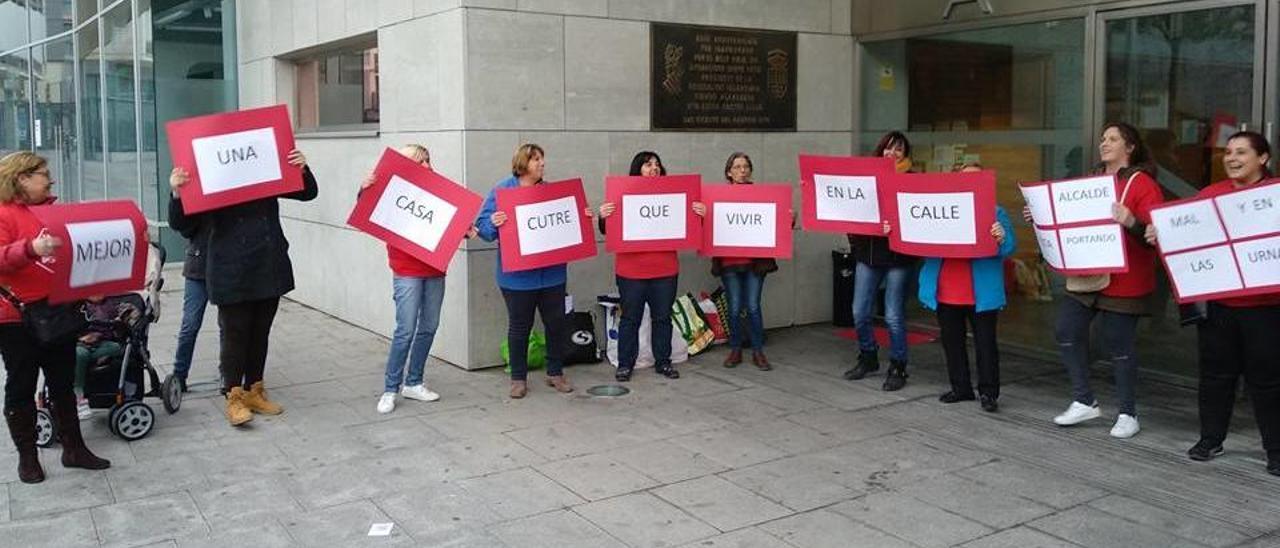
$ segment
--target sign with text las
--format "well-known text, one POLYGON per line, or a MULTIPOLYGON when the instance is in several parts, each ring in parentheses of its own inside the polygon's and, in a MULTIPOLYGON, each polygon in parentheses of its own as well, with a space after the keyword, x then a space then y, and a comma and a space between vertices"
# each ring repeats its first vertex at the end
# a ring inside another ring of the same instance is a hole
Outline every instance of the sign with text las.
POLYGON ((791 221, 792 187, 782 184, 725 184, 703 185, 702 199, 706 207, 706 221, 703 232, 703 245, 699 252, 703 256, 758 258, 790 258, 792 254, 791 221))
POLYGON ((389 148, 384 151, 374 171, 374 184, 361 194, 347 221, 349 225, 367 233, 409 254, 441 272, 445 271, 481 207, 483 198, 389 148))
POLYGON ((897 252, 916 256, 950 258, 977 258, 997 255, 998 247, 994 238, 990 236, 990 227, 995 221, 995 173, 990 171, 968 173, 891 174, 881 177, 881 204, 885 218, 893 224, 889 237, 890 248, 897 252))
POLYGON ((145 218, 134 202, 127 200, 114 200, 73 204, 40 206, 30 209, 49 232, 63 242, 54 255, 54 274, 49 299, 51 303, 67 302, 98 295, 109 296, 142 289, 145 281, 145 271, 148 248, 145 218))
POLYGON ((700 199, 701 179, 700 175, 675 175, 658 177, 612 176, 606 178, 606 201, 615 203, 616 211, 606 221, 606 249, 611 252, 667 251, 698 248, 702 242, 701 219, 692 210, 692 204, 700 199))
POLYGON ((590 220, 582 213, 587 206, 582 182, 579 178, 565 181, 538 184, 533 186, 498 190, 495 198, 498 211, 506 212, 508 219, 499 229, 501 258, 504 272, 534 269, 588 258, 596 255, 596 245, 590 220))
POLYGON ((1267 181, 1251 187, 1210 198, 1193 198, 1167 203, 1152 210, 1152 223, 1156 229, 1159 248, 1179 303, 1262 294, 1280 293, 1280 182, 1267 181))
POLYGON ((796 127, 797 97, 797 35, 793 32, 750 30, 657 23, 651 23, 651 91, 651 125, 653 130, 701 130, 738 131, 757 130, 794 131, 796 127))
POLYGON ((1116 177, 1110 175, 1022 184, 1019 188, 1032 215, 1037 241, 1047 264, 1056 271, 1068 275, 1085 275, 1126 272, 1128 268, 1126 249, 1127 243, 1121 226, 1112 219, 1111 208, 1118 200, 1116 177))
POLYGON ((802 196, 802 224, 806 230, 827 232, 875 235, 882 235, 880 202, 877 184, 879 176, 894 173, 893 159, 885 157, 844 157, 799 155, 802 196))
POLYGON ((295 147, 290 118, 286 106, 275 106, 175 120, 166 124, 173 166, 184 168, 191 176, 190 182, 181 189, 181 201, 185 212, 191 214, 303 190, 302 170, 287 163, 287 156, 295 147))

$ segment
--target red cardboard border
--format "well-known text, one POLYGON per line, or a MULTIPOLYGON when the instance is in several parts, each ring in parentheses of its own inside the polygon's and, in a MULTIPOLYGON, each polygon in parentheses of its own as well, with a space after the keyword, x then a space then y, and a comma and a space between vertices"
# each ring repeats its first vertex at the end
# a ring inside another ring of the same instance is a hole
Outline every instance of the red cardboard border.
POLYGON ((592 225, 593 219, 581 214, 587 206, 582 180, 576 178, 557 182, 546 182, 532 186, 497 190, 495 198, 497 210, 507 213, 508 221, 499 228, 501 258, 504 272, 520 271, 567 263, 592 257, 598 254, 592 225), (578 207, 582 236, 582 243, 574 246, 530 255, 521 255, 515 213, 515 206, 559 199, 573 196, 578 207))
POLYGON ((696 174, 654 177, 628 176, 606 176, 605 187, 606 201, 616 204, 616 209, 613 215, 606 219, 606 250, 612 253, 663 251, 698 249, 702 242, 702 219, 692 211, 692 204, 701 198, 701 176, 696 174), (682 239, 631 241, 622 240, 623 232, 622 198, 626 195, 686 193, 686 237, 682 239))
MULTIPOLYGON (((877 196, 881 193, 879 176, 895 173, 893 159, 886 157, 858 157, 809 155, 801 154, 798 159, 801 182, 802 212, 802 226, 805 230, 812 231, 883 236, 881 222, 867 223, 821 220, 816 217, 816 201, 814 179, 814 174, 832 175, 877 176, 877 196)), ((880 217, 886 217, 882 208, 880 217)))
POLYGON ((994 238, 990 237, 990 227, 996 220, 996 180, 994 171, 986 170, 979 172, 959 173, 891 174, 881 178, 881 191, 880 195, 882 216, 895 224, 889 235, 890 248, 897 252, 915 256, 945 258, 983 258, 997 255, 999 247, 994 238), (930 244, 903 241, 896 195, 901 192, 932 194, 964 192, 973 192, 975 204, 976 244, 930 244))
POLYGON ((111 200, 69 204, 63 204, 31 207, 31 211, 52 235, 60 239, 64 244, 55 251, 54 273, 50 276, 52 284, 48 301, 54 304, 73 301, 99 295, 108 296, 141 290, 145 286, 146 262, 149 254, 148 237, 145 218, 135 202, 128 200, 111 200), (75 288, 70 286, 73 247, 66 225, 72 223, 126 219, 133 225, 136 247, 129 279, 101 283, 75 288))
POLYGON ((754 183, 752 184, 725 184, 703 185, 701 195, 706 208, 706 220, 702 231, 703 241, 698 253, 703 256, 717 257, 768 258, 791 259, 793 250, 791 225, 792 187, 787 183, 754 183), (716 204, 724 202, 741 203, 770 203, 775 205, 779 212, 775 229, 777 245, 773 248, 714 246, 714 213, 716 204))

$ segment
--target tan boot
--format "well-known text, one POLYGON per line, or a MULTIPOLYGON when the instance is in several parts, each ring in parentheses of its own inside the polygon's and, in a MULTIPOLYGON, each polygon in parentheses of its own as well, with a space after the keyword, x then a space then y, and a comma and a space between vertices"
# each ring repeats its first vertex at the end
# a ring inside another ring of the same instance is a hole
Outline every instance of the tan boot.
POLYGON ((556 376, 548 376, 546 379, 546 384, 561 393, 571 393, 574 389, 570 382, 562 375, 558 375, 556 376))
POLYGON ((251 412, 260 414, 271 415, 279 415, 284 411, 283 407, 276 403, 269 401, 262 381, 253 384, 248 392, 245 391, 244 404, 251 412))
POLYGON ((510 398, 515 399, 520 399, 526 396, 528 390, 526 381, 518 381, 515 380, 511 381, 510 398))
POLYGON ((247 393, 240 387, 233 387, 227 394, 225 414, 229 422, 232 426, 240 426, 252 420, 252 413, 246 406, 244 401, 247 393))

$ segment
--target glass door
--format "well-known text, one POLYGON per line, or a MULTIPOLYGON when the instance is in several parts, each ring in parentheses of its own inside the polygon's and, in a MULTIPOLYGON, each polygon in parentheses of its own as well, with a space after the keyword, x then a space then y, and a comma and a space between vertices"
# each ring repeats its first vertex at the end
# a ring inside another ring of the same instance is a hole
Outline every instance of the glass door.
POLYGON ((81 197, 80 163, 78 147, 78 133, 73 39, 67 35, 32 48, 32 71, 34 83, 34 104, 33 144, 36 152, 49 160, 51 173, 56 183, 54 192, 65 201, 79 201, 81 197))

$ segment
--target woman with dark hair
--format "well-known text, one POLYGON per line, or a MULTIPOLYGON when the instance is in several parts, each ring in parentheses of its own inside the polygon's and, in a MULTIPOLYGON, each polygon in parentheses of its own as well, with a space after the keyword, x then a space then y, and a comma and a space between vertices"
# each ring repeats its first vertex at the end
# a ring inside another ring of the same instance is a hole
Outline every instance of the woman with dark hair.
MULTIPOLYGON (((1060 300, 1055 334, 1072 387, 1073 400, 1065 411, 1053 419, 1059 426, 1071 426, 1100 417, 1101 413, 1089 383, 1090 349, 1089 337, 1091 325, 1097 319, 1105 353, 1113 367, 1118 403, 1118 417, 1111 431, 1113 437, 1124 439, 1137 434, 1140 428, 1136 415, 1135 388, 1138 366, 1135 354, 1136 329, 1139 318, 1148 314, 1148 297, 1155 289, 1155 253, 1144 237, 1152 209, 1163 201, 1162 192, 1152 175, 1150 157, 1136 129, 1126 123, 1108 123, 1103 129, 1100 140, 1101 174, 1117 176, 1115 191, 1119 199, 1112 207, 1112 217, 1123 227, 1127 240, 1126 251, 1129 268, 1125 273, 1096 276, 1068 277, 1065 296, 1060 300)), ((1024 209, 1024 218, 1029 218, 1029 210, 1024 209)))
MULTIPOLYGON (((753 351, 753 364, 762 371, 772 370, 771 365, 763 351, 763 318, 760 304, 765 276, 779 268, 773 258, 714 257, 712 261, 712 275, 720 278, 728 296, 729 316, 728 322, 730 353, 722 365, 726 367, 735 367, 742 362, 742 345, 749 340, 753 351), (747 336, 745 338, 739 321, 745 309, 747 336)), ((727 159, 724 172, 728 184, 752 184, 753 165, 749 156, 742 152, 734 152, 727 159)))
MULTIPOLYGON (((614 376, 618 382, 627 382, 631 379, 639 349, 639 330, 646 304, 650 311, 652 352, 655 360, 655 372, 671 379, 679 379, 679 373, 671 363, 672 307, 676 299, 679 263, 676 251, 615 253, 615 273, 621 299, 621 319, 618 337, 618 366, 614 376)), ((656 177, 666 175, 666 169, 656 152, 643 151, 636 154, 631 163, 629 176, 656 177)), ((616 212, 616 203, 604 202, 599 208, 599 230, 605 232, 605 219, 616 212)), ((700 216, 706 213, 703 204, 695 201, 691 211, 700 216)))
MULTIPOLYGON (((875 336, 873 322, 881 284, 884 284, 885 321, 888 328, 890 343, 890 363, 882 387, 883 391, 896 391, 905 386, 907 377, 906 369, 908 357, 905 321, 906 288, 916 261, 915 257, 897 253, 890 249, 887 237, 849 234, 848 238, 856 264, 855 273, 853 313, 859 348, 859 353, 856 365, 844 373, 844 379, 858 380, 880 369, 878 353, 879 345, 875 336)), ((905 135, 895 130, 882 136, 873 154, 893 159, 897 173, 908 173, 911 169, 910 144, 905 135)))
MULTIPOLYGON (((1267 472, 1280 476, 1280 376, 1275 339, 1280 332, 1280 293, 1208 301, 1206 319, 1198 325, 1200 440, 1186 452, 1192 460, 1207 461, 1223 453, 1223 443, 1227 435, 1236 398, 1237 383, 1243 376, 1267 458, 1267 472)), ((1238 132, 1228 139, 1223 165, 1229 178, 1204 188, 1198 193, 1198 197, 1212 197, 1257 185, 1270 175, 1266 167, 1271 157, 1270 145, 1262 135, 1252 132, 1238 132)), ((1148 242, 1155 244, 1157 235, 1153 225, 1146 230, 1148 242)))

